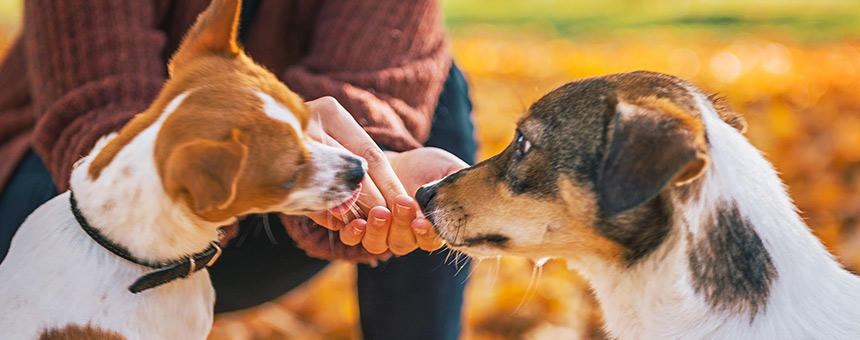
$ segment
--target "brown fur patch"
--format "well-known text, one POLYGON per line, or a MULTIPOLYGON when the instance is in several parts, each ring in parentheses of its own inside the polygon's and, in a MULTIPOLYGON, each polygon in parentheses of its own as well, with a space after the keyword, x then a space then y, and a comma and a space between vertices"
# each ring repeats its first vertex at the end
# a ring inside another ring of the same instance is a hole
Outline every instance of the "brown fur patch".
POLYGON ((170 153, 162 174, 164 186, 169 194, 173 196, 183 196, 187 194, 184 198, 195 211, 206 211, 212 209, 222 209, 230 205, 236 197, 238 179, 247 159, 248 149, 240 140, 241 134, 238 130, 234 129, 227 141, 219 141, 208 139, 197 139, 183 144, 170 153))
POLYGON ((566 216, 569 222, 569 227, 575 230, 569 236, 576 239, 578 243, 581 243, 584 250, 605 260, 609 260, 613 262, 621 260, 624 251, 620 245, 603 237, 596 232, 594 228, 598 213, 597 200, 592 190, 570 179, 562 177, 559 181, 559 189, 561 198, 565 205, 566 216))
POLYGON ((746 132, 748 126, 746 121, 743 116, 735 111, 730 107, 725 99, 717 94, 712 94, 707 97, 711 102, 718 115, 722 120, 742 133, 746 132))
POLYGON ((676 102, 669 98, 653 96, 651 96, 634 98, 629 102, 631 104, 649 109, 672 118, 678 121, 695 136, 704 136, 704 126, 702 122, 701 117, 697 110, 692 112, 679 106, 676 102))
POLYGON ((589 188, 577 183, 572 178, 560 177, 558 183, 558 196, 538 199, 517 193, 493 173, 494 167, 486 166, 477 166, 470 171, 461 173, 455 180, 439 188, 436 199, 447 204, 438 207, 433 218, 440 234, 453 248, 466 247, 466 253, 481 252, 471 247, 486 245, 501 248, 502 253, 531 257, 558 256, 577 257, 585 255, 597 256, 609 261, 618 262, 622 259, 622 250, 619 245, 599 235, 593 227, 597 214, 596 198, 589 188), (474 241, 488 241, 504 240, 504 242, 478 244, 474 241))
POLYGON ((287 183, 301 184, 306 180, 308 171, 298 172, 310 158, 298 134, 289 124, 269 117, 263 112, 261 100, 248 89, 236 88, 230 85, 215 85, 199 89, 189 94, 172 115, 166 119, 157 136, 154 153, 156 166, 167 194, 174 199, 185 201, 192 208, 199 208, 195 212, 205 219, 213 221, 223 220, 244 211, 264 208, 278 203, 291 191, 287 183), (197 159, 209 163, 216 162, 220 159, 224 159, 224 168, 233 161, 245 163, 243 167, 233 168, 236 172, 212 178, 230 179, 230 183, 200 186, 197 192, 193 192, 193 179, 216 173, 199 166, 192 166, 197 159), (246 155, 235 159, 223 158, 230 154, 210 148, 194 157, 176 157, 174 154, 188 145, 203 143, 225 143, 230 140, 247 148, 246 155), (206 204, 200 206, 194 197, 219 197, 224 196, 214 191, 223 191, 227 199, 213 206, 206 204), (171 168, 196 172, 177 177, 168 172, 171 168), (217 188, 234 188, 226 191, 217 188), (241 168, 250 170, 240 172, 241 168), (268 169, 263 171, 249 169, 268 169))
POLYGON ((125 340, 125 337, 112 331, 101 329, 87 325, 87 326, 70 325, 57 329, 57 328, 46 330, 40 335, 39 340, 125 340))
POLYGON ((234 57, 242 53, 237 42, 237 35, 241 6, 241 0, 213 0, 204 12, 200 14, 193 27, 188 31, 174 56, 168 71, 172 74, 177 65, 204 55, 220 54, 227 57, 234 57))
MULTIPOLYGON (((208 92, 211 102, 210 109, 234 98, 237 91, 258 90, 269 95, 292 112, 304 127, 307 121, 309 114, 301 98, 286 87, 272 74, 254 62, 240 50, 236 41, 236 31, 240 0, 216 0, 200 16, 185 38, 169 64, 170 78, 154 102, 148 109, 134 117, 95 157, 88 169, 90 179, 95 180, 116 156, 118 152, 158 119, 170 101, 186 91, 220 84, 220 90, 208 92)), ((197 129, 204 129, 209 125, 203 124, 197 129)), ((266 115, 260 110, 255 110, 260 114, 266 115)))
POLYGON ((681 202, 689 202, 690 200, 697 199, 702 190, 702 186, 704 182, 704 177, 699 177, 685 184, 677 186, 673 191, 677 199, 681 202))
POLYGON ((186 201, 202 218, 213 221, 227 219, 239 213, 276 204, 286 196, 293 184, 300 185, 308 176, 298 176, 300 168, 309 158, 298 131, 288 124, 267 116, 261 100, 253 91, 267 94, 290 111, 300 123, 302 130, 306 126, 309 113, 302 99, 291 91, 272 74, 246 56, 236 43, 236 29, 240 2, 236 0, 217 0, 198 18, 169 64, 170 78, 156 100, 147 110, 133 118, 94 158, 88 169, 89 178, 95 180, 123 148, 143 131, 157 121, 167 105, 180 94, 189 94, 164 122, 155 141, 154 156, 157 169, 168 195, 173 199, 186 201), (245 168, 268 170, 242 171, 238 167, 233 174, 219 173, 230 162, 218 162, 227 155, 209 147, 188 157, 170 158, 176 150, 191 143, 217 143, 230 140, 235 132, 242 136, 238 143, 247 148, 245 168), (230 185, 194 185, 192 178, 230 178, 230 185), (188 173, 178 177, 165 176, 167 168, 196 170, 197 174, 188 173), (188 166, 195 161, 208 164, 210 169, 188 166), (233 189, 219 193, 203 191, 219 187, 233 189), (204 197, 212 198, 201 205, 199 201, 204 197), (197 202, 190 197, 197 196, 197 202))

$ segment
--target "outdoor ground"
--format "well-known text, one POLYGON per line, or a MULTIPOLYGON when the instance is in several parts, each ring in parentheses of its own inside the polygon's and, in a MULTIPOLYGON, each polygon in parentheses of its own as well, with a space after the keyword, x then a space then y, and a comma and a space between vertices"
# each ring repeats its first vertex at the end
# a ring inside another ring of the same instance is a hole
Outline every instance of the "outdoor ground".
MULTIPOLYGON (((576 78, 643 69, 671 73, 688 79, 705 90, 722 94, 749 121, 748 137, 776 167, 807 223, 844 265, 860 272, 860 5, 855 1, 737 0, 721 1, 678 1, 452 0, 446 3, 446 24, 452 34, 451 52, 470 80, 482 160, 501 150, 511 140, 515 121, 533 101, 554 88, 576 78)), ((477 263, 467 288, 464 339, 512 339, 601 338, 599 311, 585 281, 558 260, 545 264, 540 279, 532 279, 534 264, 514 257, 477 263)), ((341 263, 335 264, 306 285, 280 299, 250 311, 218 317, 210 339, 351 339, 359 337, 353 266, 341 263)), ((8 42, 19 21, 17 0, 0 0, 0 39, 0 48, 8 42)))

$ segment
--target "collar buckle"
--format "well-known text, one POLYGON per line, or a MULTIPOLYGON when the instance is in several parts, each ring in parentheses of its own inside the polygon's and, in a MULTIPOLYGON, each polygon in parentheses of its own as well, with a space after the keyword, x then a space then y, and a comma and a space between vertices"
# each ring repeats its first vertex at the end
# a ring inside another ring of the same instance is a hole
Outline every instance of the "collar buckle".
POLYGON ((222 248, 221 248, 219 243, 215 241, 210 241, 210 245, 215 248, 216 252, 206 265, 206 267, 210 267, 218 260, 222 253, 222 248))

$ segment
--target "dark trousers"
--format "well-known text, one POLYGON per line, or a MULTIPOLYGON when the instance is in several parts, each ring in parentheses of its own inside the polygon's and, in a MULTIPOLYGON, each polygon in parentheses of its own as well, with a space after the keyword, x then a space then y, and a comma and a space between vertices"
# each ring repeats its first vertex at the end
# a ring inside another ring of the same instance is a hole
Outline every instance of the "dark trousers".
MULTIPOLYGON (((365 339, 455 339, 459 335, 463 292, 469 271, 467 263, 445 263, 445 252, 427 253, 419 250, 408 255, 391 259, 374 267, 359 265, 357 278, 361 325, 365 339)), ((232 246, 226 248, 221 258, 209 271, 216 293, 216 313, 252 307, 280 296, 308 280, 325 267, 329 262, 309 257, 287 236, 279 219, 269 215, 257 215, 244 219, 240 224, 240 234, 232 246), (268 219, 270 233, 263 228, 264 219, 268 219)), ((45 166, 34 153, 30 152, 15 172, 0 198, 0 262, 5 255, 12 237, 27 215, 57 193, 45 166)), ((466 82, 459 70, 452 66, 439 99, 429 140, 425 145, 444 148, 472 165, 476 149, 470 117, 471 109, 466 82)))

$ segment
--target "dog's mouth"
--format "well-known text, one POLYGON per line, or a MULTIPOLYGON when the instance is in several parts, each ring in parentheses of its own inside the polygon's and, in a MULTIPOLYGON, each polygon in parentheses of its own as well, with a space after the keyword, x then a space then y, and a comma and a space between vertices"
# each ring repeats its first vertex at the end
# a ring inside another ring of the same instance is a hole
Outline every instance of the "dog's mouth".
POLYGON ((352 194, 347 200, 340 204, 334 207, 329 209, 330 213, 338 215, 342 215, 351 209, 351 208, 357 201, 361 191, 362 186, 360 182, 352 194))
POLYGON ((501 251, 508 248, 511 239, 507 236, 497 233, 483 233, 475 235, 469 235, 462 229, 467 228, 465 221, 466 217, 457 217, 453 221, 449 220, 451 215, 439 216, 440 212, 434 209, 426 211, 426 217, 432 224, 437 234, 449 247, 469 253, 471 249, 480 248, 487 250, 496 250, 501 251))
POLYGON ((498 234, 487 234, 463 239, 461 243, 454 246, 468 247, 485 246, 499 248, 504 248, 510 239, 506 236, 498 234))

